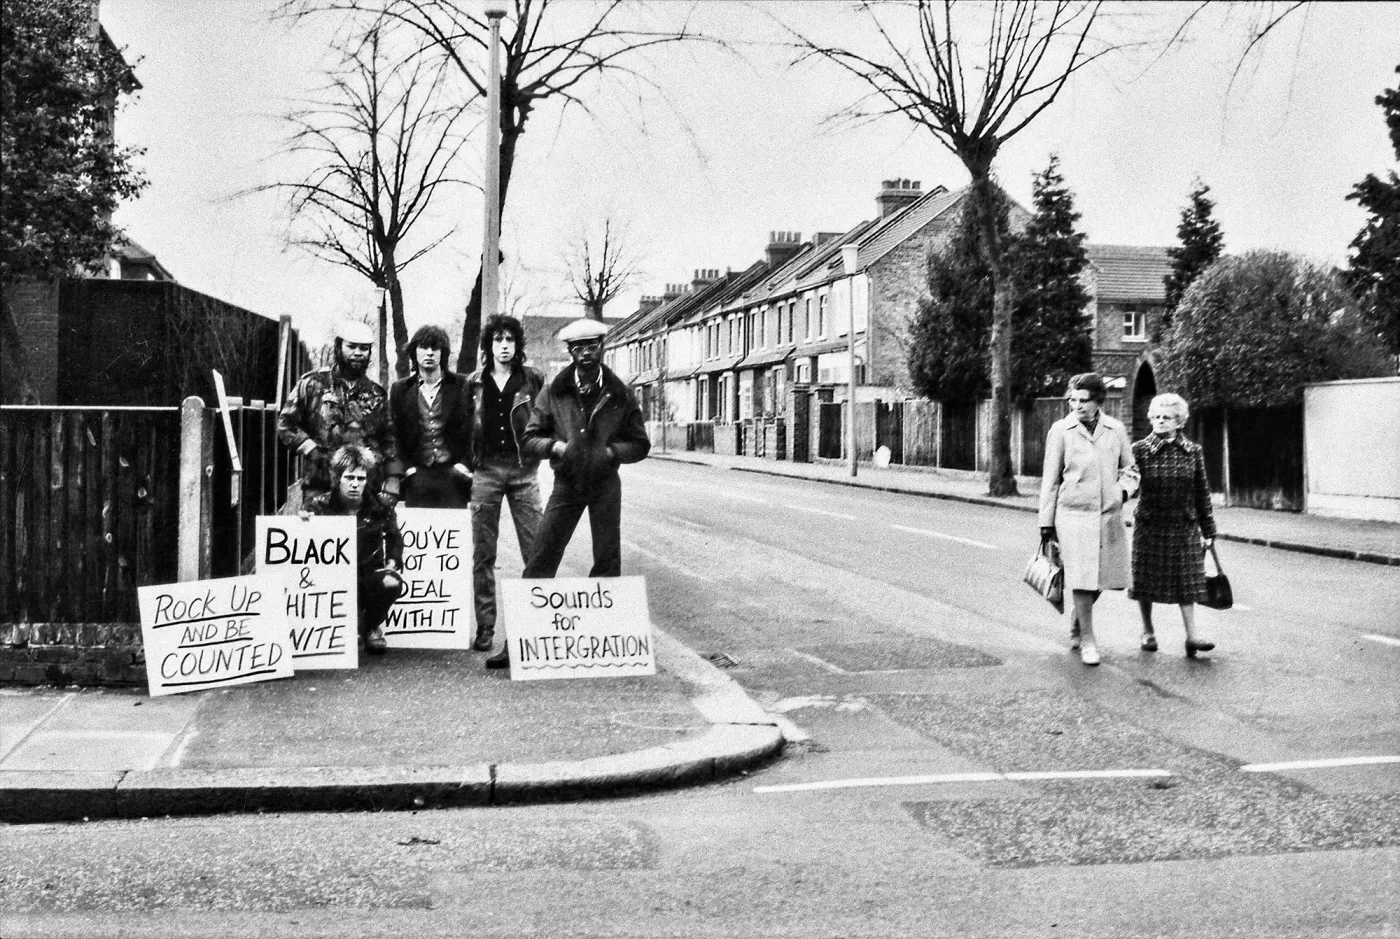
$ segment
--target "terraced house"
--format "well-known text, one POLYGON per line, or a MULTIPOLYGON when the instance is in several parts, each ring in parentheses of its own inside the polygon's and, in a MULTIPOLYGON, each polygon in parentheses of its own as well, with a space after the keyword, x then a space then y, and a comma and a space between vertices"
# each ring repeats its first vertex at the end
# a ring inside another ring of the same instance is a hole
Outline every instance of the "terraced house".
MULTIPOLYGON (((650 297, 608 337, 607 364, 637 391, 649 422, 683 425, 669 441, 673 446, 709 449, 711 432, 714 450, 801 460, 840 455, 839 409, 820 419, 821 404, 839 405, 848 398, 853 333, 858 447, 863 458, 872 454, 881 437, 900 437, 902 417, 883 430, 879 426, 891 404, 916 398, 907 369, 907 334, 925 290, 929 255, 950 233, 966 194, 939 186, 924 190, 918 180, 884 180, 876 196, 876 216, 843 232, 771 232, 764 257, 742 272, 697 269, 690 284, 671 284, 661 297, 650 297)), ((1161 302, 1162 283, 1148 284, 1165 249, 1096 249, 1089 247, 1094 266, 1086 274, 1096 300, 1086 312, 1085 328, 1102 337, 1094 344, 1114 373, 1133 375, 1145 349, 1134 335, 1111 335, 1119 318, 1132 314, 1135 331, 1161 302)), ((1013 203, 1010 221, 1014 228, 1024 224, 1030 213, 1013 203)), ((978 417, 970 411, 965 422, 974 436, 978 417)), ((905 447, 890 439, 897 460, 905 447)), ((968 461, 976 448, 968 439, 968 461)))

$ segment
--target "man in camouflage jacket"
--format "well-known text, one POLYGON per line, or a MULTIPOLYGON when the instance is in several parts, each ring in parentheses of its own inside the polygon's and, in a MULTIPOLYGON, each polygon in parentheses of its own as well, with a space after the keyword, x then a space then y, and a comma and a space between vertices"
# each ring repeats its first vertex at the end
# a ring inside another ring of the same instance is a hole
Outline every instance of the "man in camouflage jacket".
MULTIPOLYGON (((278 421, 279 440, 303 457, 303 498, 331 491, 329 456, 347 443, 370 447, 383 467, 396 465, 397 448, 385 390, 366 376, 374 336, 367 325, 353 322, 339 328, 335 340, 335 364, 314 369, 302 375, 280 410, 278 421)), ((374 486, 396 502, 399 488, 396 475, 374 486)))

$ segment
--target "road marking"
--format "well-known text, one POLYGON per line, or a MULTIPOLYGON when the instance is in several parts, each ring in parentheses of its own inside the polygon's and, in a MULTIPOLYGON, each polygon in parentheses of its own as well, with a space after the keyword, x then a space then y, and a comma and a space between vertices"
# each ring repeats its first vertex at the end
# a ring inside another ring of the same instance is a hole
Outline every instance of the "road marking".
POLYGON ((1373 634, 1366 634, 1361 637, 1364 639, 1391 645, 1400 646, 1400 639, 1388 636, 1373 634))
POLYGON ((709 531, 712 527, 683 518, 676 517, 673 520, 681 524, 697 529, 709 531))
POLYGON ((1320 769, 1352 766, 1400 763, 1400 756, 1373 756, 1321 759, 1245 765, 1238 768, 1243 772, 1277 772, 1306 769, 1320 769))
POLYGON ((856 520, 857 517, 852 515, 824 510, 797 504, 784 503, 783 506, 787 508, 810 513, 839 518, 847 520, 856 520))
POLYGON ((1234 603, 1231 608, 1238 611, 1252 612, 1255 608, 1244 604, 1238 603, 1234 603))
POLYGON ((969 545, 989 550, 1000 550, 999 546, 988 543, 946 534, 929 530, 900 525, 890 526, 897 530, 955 542, 969 545))
POLYGON ((646 481, 648 484, 655 483, 659 485, 685 489, 689 492, 695 493, 702 492, 725 497, 762 504, 769 504, 767 500, 718 487, 679 482, 665 479, 648 477, 646 481))
POLYGON ((1172 776, 1169 771, 1157 769, 1128 769, 1124 770, 1015 772, 1002 773, 978 772, 896 777, 874 777, 806 783, 754 787, 754 793, 773 793, 871 787, 902 786, 978 782, 1126 778, 1158 778, 1172 776))

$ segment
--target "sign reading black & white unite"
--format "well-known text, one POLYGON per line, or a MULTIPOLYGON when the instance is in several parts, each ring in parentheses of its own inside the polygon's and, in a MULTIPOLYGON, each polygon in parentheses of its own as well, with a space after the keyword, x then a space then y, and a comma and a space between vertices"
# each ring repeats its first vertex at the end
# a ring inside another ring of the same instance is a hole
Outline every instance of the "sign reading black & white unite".
POLYGON ((290 625, 292 659, 296 670, 358 668, 358 610, 356 520, 353 516, 257 516, 256 521, 256 571, 276 577, 280 582, 286 617, 290 625))
POLYGON ((181 583, 138 587, 138 597, 150 695, 161 696, 288 677, 293 674, 280 582, 274 577, 256 575, 181 583))
POLYGON ((474 636, 471 513, 461 509, 411 508, 399 506, 397 516, 404 541, 403 563, 401 573, 405 581, 404 593, 389 610, 383 631, 390 648, 443 649, 469 649, 474 636))
POLYGON ((500 581, 502 612, 513 680, 655 675, 655 659, 644 577, 598 578, 517 579, 500 581))

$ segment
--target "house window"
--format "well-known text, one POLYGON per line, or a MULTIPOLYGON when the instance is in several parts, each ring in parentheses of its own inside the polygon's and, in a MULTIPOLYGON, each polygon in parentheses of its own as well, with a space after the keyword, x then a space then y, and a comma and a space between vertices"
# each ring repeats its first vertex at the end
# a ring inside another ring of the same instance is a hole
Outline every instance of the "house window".
POLYGON ((818 297, 819 303, 817 322, 817 333, 818 337, 826 337, 828 295, 822 294, 818 297))
POLYGON ((804 360, 797 364, 795 372, 795 382, 804 384, 810 383, 810 361, 804 360))
POLYGON ((804 339, 811 339, 813 334, 812 311, 812 302, 810 297, 804 300, 804 339))
POLYGON ((1141 342, 1146 341, 1146 312, 1141 310, 1124 310, 1123 315, 1123 340, 1130 342, 1141 342))

